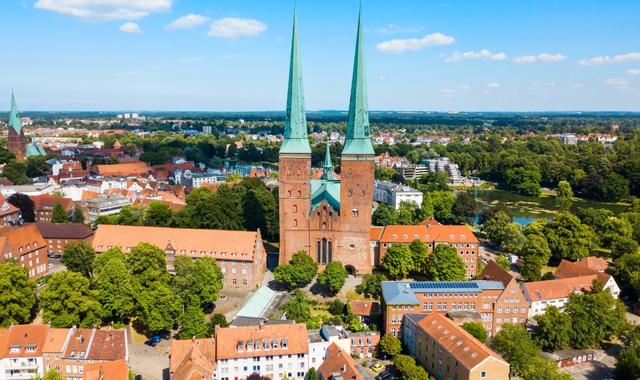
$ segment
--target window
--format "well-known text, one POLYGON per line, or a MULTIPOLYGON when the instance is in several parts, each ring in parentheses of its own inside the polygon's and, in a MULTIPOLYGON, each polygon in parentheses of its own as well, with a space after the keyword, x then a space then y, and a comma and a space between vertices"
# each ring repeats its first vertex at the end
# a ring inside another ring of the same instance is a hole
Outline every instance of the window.
POLYGON ((481 371, 480 376, 482 378, 487 378, 487 371, 481 371))
POLYGON ((297 213, 298 211, 298 207, 299 206, 295 205, 293 207, 293 213, 297 213))

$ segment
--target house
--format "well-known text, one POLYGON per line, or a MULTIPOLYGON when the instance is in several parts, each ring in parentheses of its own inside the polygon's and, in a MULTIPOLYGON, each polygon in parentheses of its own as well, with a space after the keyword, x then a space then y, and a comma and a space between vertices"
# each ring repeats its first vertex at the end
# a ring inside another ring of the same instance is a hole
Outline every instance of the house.
POLYGON ((56 196, 49 194, 41 194, 43 195, 30 196, 34 203, 34 210, 37 222, 51 222, 52 218, 53 210, 56 204, 60 204, 66 213, 70 215, 74 208, 74 203, 72 199, 56 196))
POLYGON ((47 243, 43 238, 35 224, 29 224, 19 227, 12 227, 0 229, 0 263, 12 259, 27 270, 30 278, 37 278, 46 274, 47 270, 48 260, 47 256, 48 250, 47 243))
POLYGON ((601 282, 604 286, 604 289, 609 290, 613 296, 617 298, 620 293, 620 289, 613 277, 604 273, 599 273, 583 276, 531 282, 522 284, 522 289, 527 300, 530 304, 529 309, 529 319, 544 313, 549 304, 563 309, 571 294, 576 293, 582 293, 590 291, 594 280, 601 282))
POLYGON ((372 315, 378 314, 380 311, 380 305, 378 302, 370 300, 352 300, 349 304, 353 313, 357 315, 360 319, 363 324, 370 324, 372 315))
POLYGON ((592 362, 594 359, 596 351, 588 349, 584 350, 565 349, 550 353, 548 352, 544 352, 540 355, 546 359, 554 362, 560 368, 564 368, 583 363, 592 362))
POLYGON ((430 375, 438 380, 451 379, 465 380, 476 379, 509 380, 510 365, 500 356, 441 313, 433 312, 425 315, 407 315, 405 319, 403 338, 404 344, 408 352, 416 359, 416 363, 424 367, 430 375))
POLYGON ((91 363, 85 366, 83 380, 117 380, 121 379, 124 380, 129 378, 129 369, 126 361, 121 359, 109 362, 91 363))
POLYGON ((563 259, 554 273, 554 277, 558 279, 562 278, 579 277, 579 276, 592 275, 598 273, 603 273, 608 267, 608 262, 601 258, 591 256, 581 259, 577 262, 573 262, 563 259))
POLYGON ((476 276, 479 257, 479 241, 468 226, 464 225, 442 225, 438 223, 436 224, 402 225, 386 225, 383 229, 381 234, 377 228, 373 227, 370 236, 373 256, 379 266, 389 247, 395 244, 410 244, 415 240, 420 240, 426 245, 428 250, 431 251, 439 244, 444 244, 455 248, 459 256, 465 265, 467 278, 472 278, 476 276))
POLYGON ((308 330, 309 350, 309 368, 313 367, 317 370, 324 360, 325 360, 328 348, 333 344, 338 346, 345 351, 350 351, 351 349, 349 334, 342 326, 325 325, 318 329, 312 330, 308 330))
POLYGON ((93 230, 84 224, 76 223, 59 223, 37 222, 36 226, 42 236, 46 241, 48 245, 48 256, 61 256, 67 244, 72 243, 77 243, 81 241, 90 241, 93 235, 93 230))
POLYGON ((374 201, 377 202, 393 206, 395 209, 399 209, 401 203, 405 202, 408 203, 412 203, 418 206, 422 206, 423 194, 424 193, 409 186, 396 184, 384 181, 375 181, 374 186, 374 201))
POLYGON ((172 273, 174 269, 175 258, 179 256, 187 256, 195 259, 205 257, 215 258, 224 276, 223 288, 228 289, 243 289, 254 290, 257 285, 261 284, 266 266, 266 253, 259 231, 238 231, 158 227, 111 225, 101 225, 96 229, 92 244, 97 253, 101 253, 112 247, 118 247, 126 253, 130 252, 131 248, 143 242, 149 243, 163 250, 166 255, 167 270, 172 273))
POLYGON ((18 208, 11 204, 6 200, 4 196, 0 195, 0 228, 8 226, 13 226, 19 223, 22 219, 21 212, 18 208))
POLYGON ((91 168, 91 172, 99 176, 106 177, 147 177, 152 173, 152 169, 147 163, 140 161, 127 161, 115 164, 105 164, 95 165, 91 168))
POLYGON ((193 338, 189 340, 171 340, 171 347, 169 373, 170 379, 175 380, 190 380, 213 379, 215 371, 216 357, 216 349, 215 340, 212 338, 199 339, 193 338))
POLYGON ((215 329, 216 353, 215 378, 220 380, 241 379, 255 373, 277 380, 284 378, 299 380, 304 379, 308 369, 309 343, 308 344, 306 325, 298 323, 284 324, 272 324, 258 323, 257 325, 243 326, 233 326, 215 329))
POLYGON ((368 331, 364 332, 360 332, 352 333, 349 336, 351 349, 350 354, 355 357, 356 356, 362 358, 370 358, 375 356, 380 339, 380 333, 373 331, 368 331))
POLYGON ((348 352, 344 350, 334 343, 330 345, 327 351, 326 358, 318 370, 318 378, 321 380, 364 380, 364 378, 357 370, 355 361, 348 352))
POLYGON ((0 368, 4 367, 4 380, 15 380, 30 379, 34 377, 44 375, 43 356, 43 349, 49 329, 48 325, 11 325, 4 333, 0 333, 0 336, 5 335, 4 343, 0 348, 0 368))

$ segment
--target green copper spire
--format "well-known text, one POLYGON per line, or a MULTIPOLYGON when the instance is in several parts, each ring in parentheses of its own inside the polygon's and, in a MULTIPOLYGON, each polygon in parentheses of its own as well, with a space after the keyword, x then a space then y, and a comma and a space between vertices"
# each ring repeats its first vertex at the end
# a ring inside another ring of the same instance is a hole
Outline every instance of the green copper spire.
POLYGON ((15 99, 14 95, 12 90, 11 106, 8 124, 10 128, 11 126, 19 135, 21 132, 22 126, 15 99))
POLYGON ((326 180, 335 180, 333 165, 331 160, 330 147, 330 146, 327 142, 326 148, 325 159, 323 165, 323 173, 321 177, 321 179, 326 180))
POLYGON ((311 149, 308 141, 308 137, 304 102, 303 83, 298 46, 297 21, 297 17, 294 11, 292 39, 288 88, 288 93, 283 141, 280 149, 280 153, 311 153, 311 149))
POLYGON ((364 52, 361 19, 361 8, 359 12, 357 35, 352 81, 346 138, 344 148, 341 154, 354 154, 363 155, 374 154, 373 148, 370 137, 368 110, 367 93, 364 52))

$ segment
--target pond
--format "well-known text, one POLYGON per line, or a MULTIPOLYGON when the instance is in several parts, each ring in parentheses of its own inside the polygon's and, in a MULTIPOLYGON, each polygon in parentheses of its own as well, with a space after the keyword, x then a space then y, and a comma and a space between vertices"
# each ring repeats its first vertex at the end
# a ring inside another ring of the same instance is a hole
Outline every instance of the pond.
POLYGON ((561 202, 552 196, 532 197, 518 194, 502 190, 475 190, 470 192, 475 198, 478 204, 479 211, 500 204, 504 205, 508 210, 513 219, 513 221, 521 225, 525 225, 539 218, 545 218, 550 219, 559 211, 568 210, 575 213, 582 208, 602 208, 610 210, 616 214, 625 211, 626 205, 612 203, 592 201, 583 199, 578 199, 568 202, 561 202))

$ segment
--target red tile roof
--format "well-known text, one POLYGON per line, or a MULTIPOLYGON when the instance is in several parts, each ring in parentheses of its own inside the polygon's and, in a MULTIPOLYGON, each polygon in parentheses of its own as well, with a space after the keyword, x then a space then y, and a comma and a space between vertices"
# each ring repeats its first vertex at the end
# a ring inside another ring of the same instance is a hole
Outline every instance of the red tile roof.
POLYGON ((174 379, 193 379, 212 378, 215 369, 216 357, 216 348, 214 339, 210 338, 204 339, 173 340, 171 346, 170 363, 169 372, 174 379))
POLYGON ((562 260, 560 264, 554 273, 555 278, 565 278, 582 276, 594 274, 601 272, 608 268, 608 262, 602 258, 592 257, 587 257, 577 262, 573 262, 566 260, 562 260))
POLYGON ((414 239, 419 239, 425 242, 464 243, 477 243, 479 242, 469 227, 465 225, 443 225, 437 224, 428 226, 420 224, 421 225, 387 225, 379 240, 385 243, 411 243, 414 239))
POLYGON ((259 325, 221 328, 216 329, 216 355, 217 359, 226 359, 245 358, 263 355, 288 355, 308 353, 308 341, 306 324, 294 323, 296 324, 278 324, 274 325, 264 324, 259 325), (261 348, 248 350, 246 344, 258 345, 261 348), (264 347, 265 342, 269 342, 267 348, 264 347), (274 348, 274 343, 278 347, 274 348))
POLYGON ((42 356, 43 348, 45 344, 48 333, 50 329, 48 325, 12 325, 8 330, 8 334, 6 338, 6 343, 0 356, 4 358, 21 357, 37 357, 42 356), (11 351, 18 350, 15 352, 11 351))
POLYGON ((116 360, 112 361, 92 363, 85 366, 84 371, 83 380, 127 380, 129 369, 125 360, 116 360))
POLYGON ((498 281, 502 282, 505 287, 505 289, 514 277, 508 272, 498 265, 494 260, 490 260, 479 277, 480 279, 485 280, 489 280, 498 281))
POLYGON ((86 359, 93 360, 102 360, 109 361, 127 358, 127 344, 126 333, 124 329, 117 330, 96 330, 86 359))
POLYGON ((566 298, 573 293, 577 291, 583 292, 590 291, 593 280, 598 280, 605 284, 609 280, 610 276, 603 273, 599 273, 590 275, 550 280, 536 281, 523 284, 526 293, 532 301, 539 301, 566 298))
POLYGON ((145 175, 151 172, 152 169, 144 162, 140 161, 131 161, 115 164, 94 165, 92 170, 96 172, 98 175, 105 176, 121 177, 128 176, 136 176, 145 175))
POLYGON ((449 353, 463 366, 468 369, 472 369, 482 362, 491 357, 508 365, 508 363, 499 355, 493 351, 447 317, 437 312, 433 312, 428 315, 418 322, 418 327, 433 339, 439 343, 441 347, 449 353))
POLYGON ((58 202, 62 206, 65 211, 69 211, 73 209, 74 203, 72 199, 68 198, 60 197, 49 194, 43 194, 39 195, 30 196, 34 203, 34 206, 36 210, 44 208, 53 208, 58 202))
POLYGON ((47 248, 47 243, 43 238, 35 224, 27 224, 20 227, 15 227, 0 229, 0 237, 6 238, 5 242, 10 244, 10 247, 14 254, 18 254, 20 246, 23 248, 23 253, 31 252, 37 248, 47 248))
POLYGON ((351 300, 350 305, 352 310, 356 315, 363 316, 370 316, 379 309, 379 303, 375 301, 367 300, 351 300))
POLYGON ((351 355, 339 347, 336 343, 332 343, 327 349, 324 360, 318 369, 320 376, 323 380, 329 380, 336 376, 340 376, 345 380, 364 380, 364 377, 360 374, 356 368, 356 364, 351 355))
POLYGON ((86 239, 93 235, 93 231, 87 225, 76 223, 59 223, 37 222, 36 225, 41 234, 44 239, 86 239))

